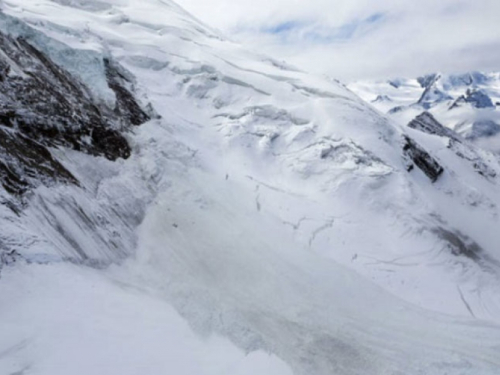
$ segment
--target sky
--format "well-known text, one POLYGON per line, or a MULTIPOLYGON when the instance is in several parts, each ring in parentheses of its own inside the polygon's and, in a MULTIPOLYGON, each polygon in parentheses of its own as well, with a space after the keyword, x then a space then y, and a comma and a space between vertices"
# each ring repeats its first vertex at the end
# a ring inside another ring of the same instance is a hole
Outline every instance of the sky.
POLYGON ((347 81, 384 78, 410 77, 433 72, 456 73, 474 70, 500 71, 500 0, 176 0, 179 4, 202 21, 251 49, 288 62, 302 69, 347 81))

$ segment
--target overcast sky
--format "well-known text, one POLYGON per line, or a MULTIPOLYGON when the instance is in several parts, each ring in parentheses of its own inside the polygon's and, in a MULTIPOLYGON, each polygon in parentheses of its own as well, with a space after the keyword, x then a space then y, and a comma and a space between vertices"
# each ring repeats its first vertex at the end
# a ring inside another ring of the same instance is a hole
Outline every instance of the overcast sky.
POLYGON ((458 72, 473 70, 500 70, 500 0, 177 0, 178 3, 201 20, 252 49, 289 62, 301 68, 344 80, 367 79, 416 75, 435 71, 458 72))

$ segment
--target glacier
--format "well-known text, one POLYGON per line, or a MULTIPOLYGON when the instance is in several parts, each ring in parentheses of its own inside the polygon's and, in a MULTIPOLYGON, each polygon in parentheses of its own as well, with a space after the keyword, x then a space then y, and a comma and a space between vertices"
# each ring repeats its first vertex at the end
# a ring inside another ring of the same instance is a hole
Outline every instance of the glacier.
MULTIPOLYGON (((420 126, 407 127, 384 115, 337 82, 309 74, 242 47, 189 15, 174 2, 166 0, 5 0, 1 2, 0 31, 16 45, 25 39, 43 64, 34 59, 21 66, 3 49, 0 58, 9 68, 6 78, 15 82, 28 80, 33 69, 54 88, 59 82, 41 66, 55 66, 65 79, 84 93, 75 103, 94 105, 106 121, 102 125, 90 122, 113 138, 84 133, 74 142, 63 137, 69 125, 59 126, 57 136, 38 137, 45 117, 31 125, 29 138, 15 122, 1 122, 0 132, 25 137, 46 150, 63 177, 53 172, 41 175, 41 166, 11 155, 9 145, 0 157, 28 186, 18 195, 5 189, 8 174, 0 182, 0 373, 11 374, 267 374, 362 374, 497 375, 500 370, 500 308, 499 157, 424 116, 420 126), (110 154, 118 139, 121 146, 110 154)), ((61 117, 87 120, 85 110, 76 110, 61 117)), ((20 122, 30 106, 15 109, 20 122)))

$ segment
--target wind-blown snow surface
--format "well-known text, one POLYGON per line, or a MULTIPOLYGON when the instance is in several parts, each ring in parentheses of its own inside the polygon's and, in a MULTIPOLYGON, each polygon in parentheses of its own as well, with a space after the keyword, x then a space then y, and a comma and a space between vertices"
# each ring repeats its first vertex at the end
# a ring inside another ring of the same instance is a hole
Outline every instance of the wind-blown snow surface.
MULTIPOLYGON (((500 199, 499 179, 479 175, 471 161, 449 149, 446 138, 398 127, 338 84, 316 78, 240 48, 189 16, 173 3, 159 0, 34 1, 4 0, 3 12, 26 21, 39 31, 78 50, 91 50, 98 56, 111 55, 135 76, 140 97, 162 116, 127 134, 133 150, 130 160, 113 162, 66 150, 53 150, 55 156, 81 181, 82 187, 38 188, 21 218, 2 210, 2 234, 24 259, 2 269, 0 285, 0 370, 8 374, 120 373, 233 374, 259 373, 272 374, 497 374, 500 370, 500 310, 498 206, 500 199), (404 135, 413 139, 439 162, 445 171, 434 184, 417 167, 410 171, 403 151, 404 135), (84 252, 87 264, 105 269, 88 269, 74 264, 84 252), (121 246, 106 248, 108 236, 121 246), (88 226, 82 216, 103 226, 88 226)), ((98 72, 89 72, 87 64, 70 64, 48 45, 40 45, 56 61, 92 87, 97 98, 113 101, 98 72)), ((482 162, 499 175, 498 158, 478 150, 482 162)))

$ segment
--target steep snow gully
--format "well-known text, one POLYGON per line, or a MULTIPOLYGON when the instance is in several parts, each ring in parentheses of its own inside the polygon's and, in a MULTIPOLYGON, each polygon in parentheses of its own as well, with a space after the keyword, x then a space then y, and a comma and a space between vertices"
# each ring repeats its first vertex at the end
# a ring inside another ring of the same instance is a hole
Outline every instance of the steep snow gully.
POLYGON ((190 16, 169 0, 3 0, 0 5, 0 373, 9 375, 82 374, 251 374, 498 375, 500 371, 500 254, 499 243, 500 165, 498 156, 484 151, 425 114, 406 127, 393 123, 338 83, 312 76, 285 64, 247 51, 190 16))

